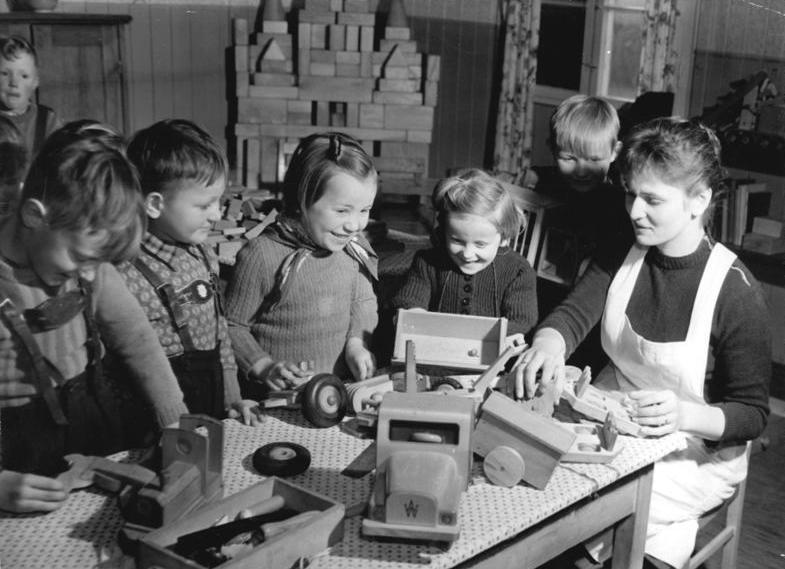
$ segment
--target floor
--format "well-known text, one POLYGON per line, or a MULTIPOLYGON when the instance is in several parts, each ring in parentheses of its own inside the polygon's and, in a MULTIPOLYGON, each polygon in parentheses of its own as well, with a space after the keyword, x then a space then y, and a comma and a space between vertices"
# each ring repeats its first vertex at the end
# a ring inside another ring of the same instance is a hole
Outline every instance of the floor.
MULTIPOLYGON (((785 569, 785 483, 782 478, 785 474, 785 401, 773 398, 770 422, 761 440, 768 441, 764 448, 754 453, 751 459, 740 541, 738 569, 785 569)), ((374 218, 384 222, 390 228, 421 235, 429 234, 430 213, 423 207, 406 200, 382 203, 374 212, 374 218)), ((540 314, 545 314, 551 305, 556 303, 561 291, 549 289, 547 283, 543 283, 540 314)), ((779 369, 772 392, 779 396, 785 383, 779 369)), ((699 544, 704 541, 714 528, 710 525, 699 538, 699 544)), ((714 559, 706 563, 706 569, 720 567, 714 559)))

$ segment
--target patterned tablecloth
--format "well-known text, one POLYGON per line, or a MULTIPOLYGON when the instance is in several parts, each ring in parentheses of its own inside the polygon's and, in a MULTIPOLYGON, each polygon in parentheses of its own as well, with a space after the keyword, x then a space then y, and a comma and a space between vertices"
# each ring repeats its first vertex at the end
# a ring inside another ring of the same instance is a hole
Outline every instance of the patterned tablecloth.
MULTIPOLYGON (((621 436, 622 450, 612 462, 605 464, 563 464, 557 467, 546 488, 540 491, 522 483, 512 488, 493 486, 482 474, 481 463, 474 464, 471 484, 461 503, 460 516, 462 531, 459 539, 448 548, 426 543, 420 544, 368 539, 361 536, 361 515, 346 519, 344 539, 310 563, 312 568, 394 568, 427 564, 432 568, 452 567, 509 538, 619 479, 657 460, 680 446, 683 440, 678 434, 656 440, 647 440, 621 436)), ((122 522, 114 497, 99 490, 88 490, 75 492, 60 510, 46 515, 14 515, 0 513, 0 565, 1 569, 86 568, 133 567, 133 562, 120 554, 115 539, 122 522)), ((291 441, 304 445, 312 453, 312 463, 307 471, 288 480, 345 504, 348 509, 367 501, 371 487, 371 475, 356 479, 343 476, 340 472, 370 444, 369 440, 355 438, 336 427, 320 429, 310 427, 296 411, 275 410, 269 414, 261 428, 246 427, 235 421, 225 421, 224 483, 226 496, 262 480, 251 465, 251 456, 260 445, 276 441, 291 441)))

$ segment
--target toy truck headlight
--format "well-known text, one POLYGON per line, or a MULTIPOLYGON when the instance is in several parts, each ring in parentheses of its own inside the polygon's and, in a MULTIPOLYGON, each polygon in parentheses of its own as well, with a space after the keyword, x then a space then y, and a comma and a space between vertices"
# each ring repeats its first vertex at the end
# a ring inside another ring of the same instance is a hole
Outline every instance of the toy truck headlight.
POLYGON ((442 525, 455 525, 457 521, 457 517, 454 512, 439 512, 439 520, 442 525))

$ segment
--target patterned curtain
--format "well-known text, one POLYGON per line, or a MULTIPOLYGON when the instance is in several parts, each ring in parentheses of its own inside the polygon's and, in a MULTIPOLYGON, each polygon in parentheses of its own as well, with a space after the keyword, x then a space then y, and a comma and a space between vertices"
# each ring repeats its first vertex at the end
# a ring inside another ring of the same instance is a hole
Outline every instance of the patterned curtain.
POLYGON ((504 35, 505 39, 503 73, 496 128, 493 163, 494 173, 515 184, 522 185, 530 163, 532 146, 533 92, 535 87, 540 8, 540 0, 503 0, 504 35))
POLYGON ((638 85, 638 94, 650 91, 662 91, 673 92, 676 78, 675 65, 678 55, 674 48, 676 21, 679 14, 677 7, 677 0, 646 0, 646 12, 643 29, 641 60, 638 85))

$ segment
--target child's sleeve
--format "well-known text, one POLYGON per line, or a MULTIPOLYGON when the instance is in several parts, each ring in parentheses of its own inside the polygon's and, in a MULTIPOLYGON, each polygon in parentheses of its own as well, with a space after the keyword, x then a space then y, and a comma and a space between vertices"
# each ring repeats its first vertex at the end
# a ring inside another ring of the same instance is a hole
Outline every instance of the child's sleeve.
POLYGON ((516 263, 517 269, 502 297, 501 315, 508 319, 508 334, 522 333, 528 337, 530 332, 536 324, 538 319, 538 311, 536 281, 536 273, 527 261, 521 257, 521 263, 516 263))
POLYGON ((265 258, 261 239, 254 239, 245 245, 237 255, 233 275, 228 284, 225 297, 226 315, 229 337, 240 372, 245 376, 258 360, 271 358, 270 354, 263 350, 253 335, 251 329, 257 312, 262 304, 266 292, 261 284, 261 277, 266 265, 271 266, 272 261, 265 258))
POLYGON ((188 412, 183 400, 183 395, 157 336, 140 305, 128 289, 114 266, 104 262, 99 268, 94 285, 95 312, 102 339, 107 348, 117 354, 128 367, 155 410, 157 422, 163 427, 178 421, 180 415, 188 412))
POLYGON ((367 276, 357 266, 354 289, 351 308, 351 315, 347 339, 354 337, 360 338, 366 347, 370 346, 372 335, 378 323, 378 302, 371 282, 367 276))
POLYGON ((396 309, 401 308, 406 309, 417 308, 430 310, 431 298, 435 283, 435 270, 427 260, 427 255, 433 255, 434 250, 418 251, 415 255, 411 265, 405 276, 404 283, 393 297, 391 303, 392 308, 396 309))

